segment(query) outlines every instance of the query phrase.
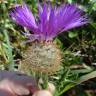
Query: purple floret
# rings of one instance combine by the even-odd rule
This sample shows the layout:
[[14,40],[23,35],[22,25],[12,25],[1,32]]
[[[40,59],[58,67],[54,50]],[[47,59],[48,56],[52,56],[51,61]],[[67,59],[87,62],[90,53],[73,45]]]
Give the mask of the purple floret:
[[21,6],[17,5],[16,7],[10,10],[9,15],[12,19],[14,21],[18,24],[31,30],[35,28],[37,28],[37,26],[35,20],[35,19],[32,13],[29,9],[26,4],[24,4]]
[[78,9],[76,5],[72,4],[64,4],[58,7],[56,6],[53,7],[51,4],[47,4],[45,3],[42,7],[39,3],[38,8],[39,12],[38,13],[38,20],[35,18],[29,9],[26,4],[22,4],[22,6],[18,6],[13,9],[9,12],[9,14],[13,20],[14,21],[18,24],[29,29],[29,30],[33,31],[33,34],[27,34],[25,33],[29,38],[31,41],[37,40],[36,39],[40,41],[44,41],[53,40],[53,38],[57,36],[60,33],[76,27],[78,27],[88,23],[89,21],[87,17],[82,10]]

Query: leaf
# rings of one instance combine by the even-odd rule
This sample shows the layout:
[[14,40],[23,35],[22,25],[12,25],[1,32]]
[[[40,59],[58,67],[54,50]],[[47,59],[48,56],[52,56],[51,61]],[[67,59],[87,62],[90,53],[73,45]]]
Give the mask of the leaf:
[[80,83],[90,80],[88,79],[92,79],[96,77],[96,71],[94,71],[92,72],[87,74],[83,76],[81,76],[77,82],[79,83],[77,84],[82,84]]
[[72,3],[72,0],[68,0],[68,3]]
[[77,37],[78,33],[76,32],[69,32],[68,36],[71,38]]
[[71,84],[73,83],[71,83],[66,86],[65,87],[63,91],[62,90],[58,96],[60,96],[64,93],[77,85],[78,85],[84,82],[90,80],[88,79],[92,79],[96,77],[96,71],[94,71],[92,72],[87,74],[80,77],[76,82],[76,83]]

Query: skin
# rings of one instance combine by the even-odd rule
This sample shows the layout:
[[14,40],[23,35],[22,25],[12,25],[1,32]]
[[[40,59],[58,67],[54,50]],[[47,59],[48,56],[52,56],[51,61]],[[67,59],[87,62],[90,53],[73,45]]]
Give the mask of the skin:
[[25,95],[28,96],[29,94],[33,94],[34,92],[38,90],[37,83],[36,84],[36,79],[33,77],[28,76],[24,74],[22,74],[18,72],[4,71],[0,71],[0,96],[19,96],[17,95],[21,96]]
[[[6,71],[0,71],[0,96],[36,96],[33,94],[37,94],[35,93],[41,90],[39,90],[38,91],[37,82],[36,84],[36,79],[33,77],[27,76],[27,75],[16,72]],[[43,94],[44,93],[45,94],[44,96],[48,96],[48,94],[46,94],[44,92],[43,93],[42,93],[42,89],[39,95],[37,96],[41,96],[41,93]]]

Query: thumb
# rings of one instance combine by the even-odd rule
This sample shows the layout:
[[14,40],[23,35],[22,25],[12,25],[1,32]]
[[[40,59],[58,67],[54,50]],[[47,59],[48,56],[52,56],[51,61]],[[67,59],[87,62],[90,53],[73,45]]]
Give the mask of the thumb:
[[18,84],[16,84],[12,82],[10,86],[11,86],[11,90],[16,94],[21,96],[22,95],[29,95],[30,93],[29,89],[26,87],[22,85]]
[[52,96],[52,94],[47,90],[41,90],[36,92],[31,96]]
[[18,96],[16,95],[11,93],[5,90],[0,89],[0,96]]

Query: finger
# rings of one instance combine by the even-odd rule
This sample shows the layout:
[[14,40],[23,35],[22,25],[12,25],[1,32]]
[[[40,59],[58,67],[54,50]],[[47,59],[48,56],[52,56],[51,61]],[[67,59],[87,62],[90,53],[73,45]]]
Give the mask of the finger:
[[[12,94],[23,95],[29,95],[30,93],[29,89],[24,86],[17,83],[17,84],[7,79],[6,80],[2,80],[0,83],[0,89],[3,90],[4,90]],[[0,96],[1,96],[1,95],[0,94]]]
[[16,95],[4,90],[0,90],[0,96],[18,96]]
[[33,84],[29,82],[30,83],[26,83],[24,86],[24,84],[20,82],[16,82],[16,80],[14,83],[12,80],[10,85],[12,85],[10,87],[16,94],[21,95],[27,95],[31,93],[33,93],[38,90],[37,86],[33,86]]
[[52,96],[52,95],[49,91],[45,90],[41,90],[36,92],[32,95],[35,96]]
[[11,89],[10,88],[10,84],[9,80],[5,79],[7,80],[2,80],[0,83],[0,90],[4,90],[8,92],[13,93]]
[[49,82],[48,81],[48,86],[47,90],[51,92],[53,95],[56,89],[54,84]]
[[11,82],[10,87],[13,92],[14,93],[21,96],[22,95],[29,95],[30,93],[29,89],[28,88],[24,86],[19,84],[15,84],[14,82]]

